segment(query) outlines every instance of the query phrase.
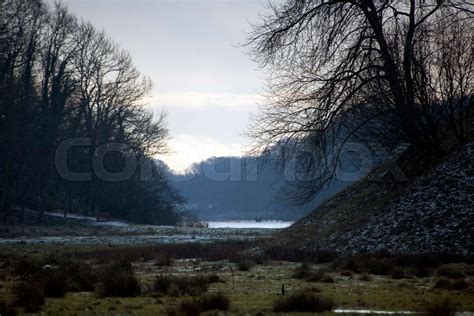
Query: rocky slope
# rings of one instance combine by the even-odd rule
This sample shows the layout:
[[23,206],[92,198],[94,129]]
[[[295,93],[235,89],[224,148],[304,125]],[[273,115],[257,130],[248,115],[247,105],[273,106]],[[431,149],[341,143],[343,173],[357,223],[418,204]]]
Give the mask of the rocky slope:
[[412,253],[443,252],[465,254],[474,254],[474,143],[471,142],[456,151],[426,174],[406,183],[394,183],[389,181],[375,182],[367,179],[350,187],[319,207],[311,214],[275,236],[272,245],[279,247],[296,248],[313,251],[323,250],[336,251],[342,253],[375,252],[384,250],[396,253]]

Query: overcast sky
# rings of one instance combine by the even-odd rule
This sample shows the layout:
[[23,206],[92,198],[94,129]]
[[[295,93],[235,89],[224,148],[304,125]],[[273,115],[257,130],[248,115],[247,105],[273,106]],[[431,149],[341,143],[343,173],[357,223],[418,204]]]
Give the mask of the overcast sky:
[[141,72],[152,79],[154,83],[153,97],[150,106],[154,109],[165,109],[168,113],[168,121],[173,140],[169,143],[175,154],[162,158],[173,170],[182,171],[191,163],[213,156],[222,155],[239,154],[241,145],[245,145],[246,140],[242,134],[249,122],[249,114],[256,111],[263,86],[263,76],[240,45],[245,42],[246,34],[250,29],[250,22],[258,22],[258,13],[264,13],[264,1],[260,0],[63,0],[71,11],[103,30],[124,49],[130,52],[136,65]]

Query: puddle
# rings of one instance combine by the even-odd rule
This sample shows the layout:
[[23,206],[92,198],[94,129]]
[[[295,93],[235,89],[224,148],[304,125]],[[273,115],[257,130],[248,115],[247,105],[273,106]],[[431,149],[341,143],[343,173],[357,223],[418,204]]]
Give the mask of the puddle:
[[337,309],[333,310],[334,313],[343,314],[366,314],[387,315],[407,315],[418,314],[422,314],[421,312],[409,311],[387,311],[375,310],[355,309]]
[[[426,314],[422,312],[410,311],[387,311],[377,310],[357,309],[336,309],[332,311],[337,314],[348,314],[379,315],[415,315]],[[474,312],[457,312],[453,315],[456,316],[474,316]]]

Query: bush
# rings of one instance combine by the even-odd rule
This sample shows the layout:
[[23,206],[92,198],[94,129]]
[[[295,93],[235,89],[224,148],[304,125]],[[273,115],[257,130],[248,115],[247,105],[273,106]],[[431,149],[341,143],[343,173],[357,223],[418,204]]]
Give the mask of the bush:
[[60,298],[65,296],[68,288],[69,280],[68,275],[63,272],[59,271],[53,271],[51,272],[43,273],[41,281],[43,288],[44,293],[46,297]]
[[196,316],[208,311],[216,310],[221,311],[228,311],[230,307],[230,300],[225,294],[221,293],[211,293],[213,294],[208,294],[201,297],[190,300],[186,300],[180,303],[178,310],[178,314],[183,315],[192,316]]
[[274,312],[281,312],[285,313],[294,312],[320,312],[329,311],[333,309],[334,304],[332,300],[322,297],[314,293],[305,291],[306,292],[299,292],[287,297],[283,297],[278,300],[274,302],[273,309]]
[[297,279],[306,279],[312,276],[312,270],[310,264],[306,263],[303,263],[302,265],[295,269],[295,270],[292,276],[292,278]]
[[68,291],[75,292],[89,292],[94,291],[94,286],[98,281],[98,277],[96,272],[90,265],[80,262],[65,262],[61,267],[69,277]]
[[209,287],[209,284],[220,282],[224,282],[215,274],[208,275],[204,275],[192,277],[182,277],[167,275],[161,275],[156,277],[153,287],[154,292],[161,295],[180,296],[188,295],[193,296],[199,295],[208,291]]
[[335,283],[335,281],[331,276],[327,275],[325,271],[320,269],[315,272],[311,273],[309,277],[305,279],[307,280],[305,281],[312,282],[333,283]]
[[364,273],[360,275],[359,280],[362,281],[368,282],[372,281],[372,277],[371,275],[367,273]]
[[434,288],[439,289],[446,289],[450,290],[453,288],[453,284],[454,284],[453,280],[446,278],[442,277],[444,278],[439,278],[435,281]]
[[155,262],[155,266],[164,267],[169,267],[173,265],[174,261],[172,257],[167,255],[162,255],[157,257]]
[[456,290],[461,291],[459,290],[464,290],[470,287],[470,283],[465,279],[458,279],[454,280],[447,278],[442,277],[442,278],[437,279],[435,283],[434,288],[439,289],[452,290]]
[[430,305],[426,307],[425,312],[428,316],[453,316],[456,312],[455,306],[454,305],[448,298],[445,299],[441,301],[437,301]]
[[458,279],[454,281],[453,288],[455,290],[464,290],[469,288],[470,286],[470,282],[465,279]]
[[114,263],[101,269],[98,276],[99,282],[96,287],[96,293],[98,297],[137,297],[141,292],[141,288],[130,263],[126,262],[120,262],[118,263]]
[[23,307],[27,313],[35,313],[40,311],[45,301],[45,296],[42,284],[39,283],[32,280],[22,282],[13,289],[14,303],[15,307]]
[[394,267],[391,273],[391,277],[394,279],[404,279],[409,278],[409,274],[407,273],[406,269],[396,266],[398,267]]
[[434,272],[434,269],[429,267],[417,267],[412,269],[412,273],[418,278],[426,278],[432,276]]
[[388,259],[384,258],[367,258],[366,260],[361,263],[361,267],[363,270],[372,274],[379,275],[389,275],[392,271],[393,267],[393,263]]
[[443,265],[437,269],[437,276],[441,276],[455,279],[464,278],[468,275],[472,274],[474,269],[465,264],[462,263],[458,264],[452,263],[454,264],[449,264]]
[[248,271],[252,268],[254,264],[251,261],[247,260],[242,260],[238,262],[237,265],[239,271],[244,271],[242,272]]
[[6,302],[0,301],[0,315],[3,316],[15,316],[17,311],[10,306],[5,303]]
[[37,274],[42,272],[42,267],[43,265],[40,261],[22,258],[14,262],[14,269],[16,274],[24,276],[32,275]]

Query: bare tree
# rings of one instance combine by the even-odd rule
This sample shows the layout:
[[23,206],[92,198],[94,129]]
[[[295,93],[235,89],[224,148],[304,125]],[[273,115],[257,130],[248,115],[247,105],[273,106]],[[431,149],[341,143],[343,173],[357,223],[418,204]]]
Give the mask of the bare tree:
[[[313,178],[304,185],[311,188],[302,200],[307,201],[332,179],[337,171],[338,159],[346,142],[362,137],[366,143],[375,140],[392,144],[396,142],[408,142],[421,151],[444,155],[447,147],[443,134],[445,130],[440,113],[449,106],[448,97],[439,92],[457,80],[463,80],[463,90],[457,89],[452,99],[461,104],[452,114],[458,119],[466,107],[466,99],[472,92],[473,75],[447,78],[449,82],[438,82],[433,73],[434,64],[439,61],[430,56],[433,49],[444,60],[450,53],[454,47],[433,44],[444,36],[440,32],[444,25],[463,26],[464,31],[456,35],[465,44],[472,42],[473,4],[463,0],[384,1],[368,0],[290,0],[282,4],[269,3],[270,12],[250,35],[249,44],[256,60],[270,74],[266,100],[248,133],[256,141],[254,150],[260,152],[278,144],[280,156],[284,163],[300,147],[311,154],[298,155],[307,162],[302,164],[313,173]],[[452,70],[461,67],[463,73],[472,73],[466,66],[472,59],[472,51],[464,47],[456,52],[466,57],[460,66],[448,61]],[[456,42],[445,34],[444,41]],[[428,92],[427,86],[435,88]]]

